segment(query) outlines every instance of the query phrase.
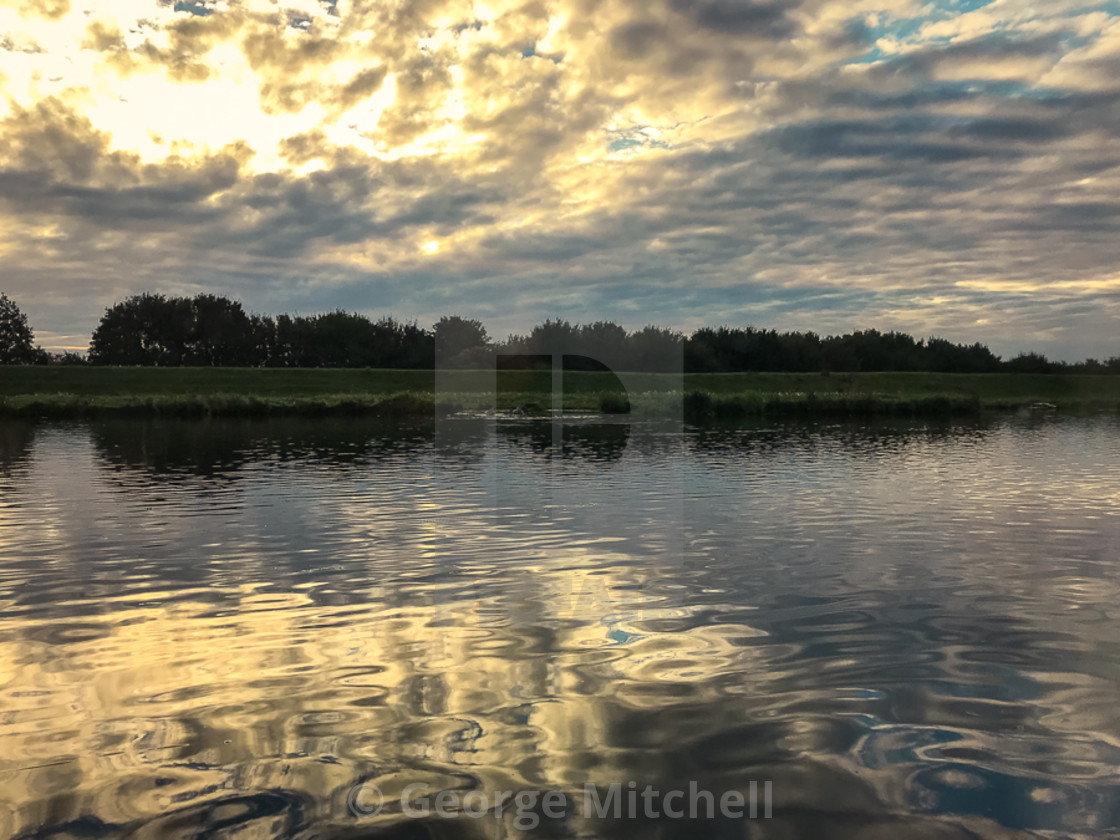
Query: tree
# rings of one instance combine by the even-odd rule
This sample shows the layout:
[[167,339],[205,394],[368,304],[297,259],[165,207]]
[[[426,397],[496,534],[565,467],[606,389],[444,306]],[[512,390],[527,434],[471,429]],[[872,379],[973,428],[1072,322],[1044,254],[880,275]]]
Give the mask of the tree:
[[422,369],[432,369],[435,363],[434,350],[435,345],[433,333],[421,327],[415,322],[405,323],[399,322],[392,318],[383,318],[375,325],[383,339],[388,345],[390,350],[381,363],[384,367]]
[[656,372],[677,372],[682,371],[684,335],[670,329],[649,325],[630,334],[628,340],[629,369],[633,371]]
[[1004,369],[1009,372],[1016,373],[1029,373],[1042,374],[1055,372],[1055,365],[1043,355],[1035,352],[1025,353],[1025,352],[1004,363]]
[[253,325],[239,302],[209,294],[198,294],[191,302],[191,327],[189,348],[182,363],[193,365],[218,366],[229,365],[248,366],[256,363],[253,350]]
[[599,321],[578,327],[578,356],[567,357],[564,362],[565,370],[598,370],[622,363],[627,349],[627,332],[623,327],[613,322]]
[[26,316],[6,294],[0,293],[0,364],[26,364],[35,361],[36,352],[33,342],[33,332],[28,324]]
[[90,361],[97,364],[174,366],[189,365],[250,365],[263,363],[254,346],[254,325],[238,302],[210,294],[200,294],[193,298],[177,297],[169,298],[156,294],[142,294],[133,296],[107,309],[93,335],[90,350]]
[[578,329],[565,320],[555,319],[547,319],[542,323],[534,326],[527,339],[529,353],[543,355],[575,352],[579,349],[578,336]]
[[481,321],[457,316],[443,316],[433,327],[436,357],[442,364],[450,363],[462,354],[480,348],[485,348],[488,343],[487,332]]
[[319,367],[380,367],[378,356],[381,344],[377,328],[365,315],[337,310],[307,319],[296,319],[305,321],[302,366]]
[[89,356],[91,362],[97,364],[174,366],[183,364],[192,327],[191,301],[185,298],[168,298],[158,294],[145,293],[133,296],[107,309],[92,337]]

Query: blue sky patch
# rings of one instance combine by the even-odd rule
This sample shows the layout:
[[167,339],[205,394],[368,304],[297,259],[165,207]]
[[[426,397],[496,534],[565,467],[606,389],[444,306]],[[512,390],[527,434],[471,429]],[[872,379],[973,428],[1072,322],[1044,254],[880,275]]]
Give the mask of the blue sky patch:
[[208,7],[205,3],[198,0],[176,0],[173,7],[174,12],[186,12],[196,16],[207,16],[213,14],[214,10]]

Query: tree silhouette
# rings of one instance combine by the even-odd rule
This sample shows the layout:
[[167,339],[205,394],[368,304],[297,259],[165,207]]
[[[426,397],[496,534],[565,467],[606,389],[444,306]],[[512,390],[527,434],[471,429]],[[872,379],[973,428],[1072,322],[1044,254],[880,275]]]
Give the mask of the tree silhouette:
[[130,365],[158,365],[181,364],[182,347],[186,339],[187,324],[175,324],[175,303],[162,295],[146,293],[133,296],[107,309],[92,337],[89,356],[92,363],[99,364]]
[[147,293],[133,296],[107,309],[93,335],[90,350],[90,361],[97,364],[173,366],[192,365],[211,366],[256,364],[253,325],[238,302],[203,293],[193,298],[167,298],[162,295]]
[[239,302],[208,294],[199,294],[190,303],[190,336],[184,363],[193,365],[216,366],[236,365],[247,366],[256,363],[253,353],[253,331],[251,321]]
[[36,360],[36,351],[33,344],[33,332],[28,323],[26,316],[6,294],[0,293],[0,364],[27,364]]
[[1031,352],[1029,353],[1022,353],[1005,363],[1004,367],[1007,371],[1015,373],[1048,373],[1055,372],[1056,366],[1040,354]]
[[455,316],[442,316],[433,329],[436,357],[442,363],[453,363],[458,357],[481,348],[485,348],[489,341],[487,332],[481,321]]
[[[534,326],[527,335],[511,335],[504,341],[492,342],[482,321],[445,315],[430,330],[386,316],[375,322],[361,314],[341,310],[309,316],[247,314],[238,302],[206,293],[190,298],[168,298],[158,294],[140,294],[108,308],[92,338],[89,361],[96,364],[304,367],[350,367],[432,369],[438,357],[440,366],[477,369],[549,367],[554,354],[563,354],[566,370],[601,370],[609,359],[611,369],[635,371],[679,371],[682,360],[685,371],[695,373],[750,372],[858,372],[887,371],[955,373],[986,373],[990,372],[1120,374],[1120,357],[1074,363],[1051,361],[1039,353],[1024,353],[1006,362],[981,343],[958,344],[936,336],[921,340],[900,332],[870,329],[835,335],[745,327],[701,327],[687,337],[674,330],[650,325],[632,332],[609,320],[576,325],[562,319],[549,319]],[[0,363],[48,361],[46,352],[31,346],[31,333],[22,314],[9,299],[0,294]],[[61,363],[82,361],[72,356]]]

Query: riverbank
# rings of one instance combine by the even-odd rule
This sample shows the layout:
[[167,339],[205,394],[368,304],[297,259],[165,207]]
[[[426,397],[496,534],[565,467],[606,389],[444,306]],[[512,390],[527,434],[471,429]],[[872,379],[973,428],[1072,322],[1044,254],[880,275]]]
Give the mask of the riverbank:
[[[470,371],[441,372],[439,395],[432,370],[68,367],[0,367],[0,416],[65,418],[108,415],[241,416],[355,414],[388,417],[420,416],[495,407],[493,373]],[[960,415],[986,410],[1011,410],[1046,404],[1064,412],[1120,408],[1120,376],[1097,375],[891,373],[780,373],[689,374],[683,377],[685,418],[694,422],[768,415]],[[629,379],[630,393],[626,394],[613,374],[606,372],[568,372],[564,378],[564,406],[566,411],[583,412],[658,414],[679,399],[683,378],[664,374],[642,374]],[[551,407],[551,373],[510,371],[497,374],[496,408],[533,415],[547,413]]]

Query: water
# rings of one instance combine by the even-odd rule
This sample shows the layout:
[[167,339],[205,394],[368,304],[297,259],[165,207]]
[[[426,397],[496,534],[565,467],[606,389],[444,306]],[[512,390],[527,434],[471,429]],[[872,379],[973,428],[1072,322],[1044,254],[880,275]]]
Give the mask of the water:
[[[1105,837],[1120,833],[1120,424],[1113,418],[1011,418],[955,425],[814,425],[638,435],[625,425],[581,422],[555,451],[550,430],[528,421],[462,422],[458,438],[434,440],[430,429],[379,428],[362,421],[110,422],[87,425],[0,425],[0,837],[225,838],[532,837],[968,838]],[[629,812],[603,818],[584,812],[588,788],[625,799],[630,784],[685,792],[683,817]],[[689,788],[749,798],[753,781],[758,820],[688,804]],[[444,816],[404,814],[401,791],[418,783],[448,794]],[[495,814],[501,793],[557,791],[565,806],[544,813],[542,800]]]

